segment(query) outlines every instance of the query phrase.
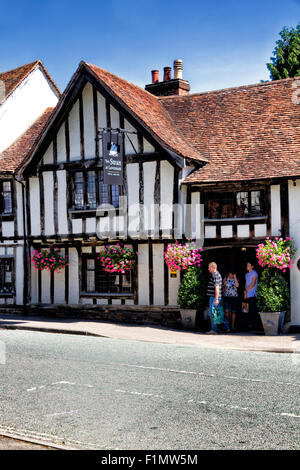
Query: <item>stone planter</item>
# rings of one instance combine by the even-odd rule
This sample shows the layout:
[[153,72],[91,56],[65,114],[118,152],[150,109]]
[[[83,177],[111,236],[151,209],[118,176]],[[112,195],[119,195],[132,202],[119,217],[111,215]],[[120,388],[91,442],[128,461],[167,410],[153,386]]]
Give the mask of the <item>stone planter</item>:
[[183,327],[186,330],[195,330],[195,325],[197,309],[180,309],[181,318]]
[[280,333],[283,328],[284,319],[285,315],[285,312],[259,312],[263,326],[265,334],[266,335],[276,335],[280,334]]

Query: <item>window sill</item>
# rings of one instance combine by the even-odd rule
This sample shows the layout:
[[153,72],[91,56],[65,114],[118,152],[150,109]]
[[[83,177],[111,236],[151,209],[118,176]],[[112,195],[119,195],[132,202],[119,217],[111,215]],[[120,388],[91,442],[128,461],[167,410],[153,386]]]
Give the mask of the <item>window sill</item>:
[[9,213],[4,213],[0,214],[0,219],[7,221],[15,220],[14,219],[14,215],[13,213],[7,214]]
[[218,218],[214,219],[204,218],[204,222],[214,223],[217,222],[245,222],[262,221],[267,219],[267,216],[258,216],[256,217],[246,217],[240,218],[236,217],[230,218]]
[[15,294],[13,293],[1,293],[0,291],[0,298],[13,298]]
[[116,216],[120,215],[120,208],[114,208],[116,209],[109,208],[107,209],[100,210],[92,209],[83,209],[77,210],[75,209],[69,210],[69,214],[70,214],[72,219],[82,218],[83,217],[94,217],[98,216],[101,217],[105,217],[110,213],[115,213]]

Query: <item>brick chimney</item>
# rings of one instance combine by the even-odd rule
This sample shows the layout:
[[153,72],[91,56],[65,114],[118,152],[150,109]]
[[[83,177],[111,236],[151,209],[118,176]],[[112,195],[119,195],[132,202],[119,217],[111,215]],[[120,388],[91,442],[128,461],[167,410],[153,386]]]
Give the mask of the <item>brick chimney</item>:
[[181,60],[174,60],[174,77],[172,80],[171,75],[172,71],[171,67],[164,67],[164,77],[162,82],[159,82],[159,74],[158,70],[152,71],[152,83],[145,86],[145,90],[157,96],[185,95],[189,94],[190,88],[189,82],[182,79],[182,70],[183,68]]

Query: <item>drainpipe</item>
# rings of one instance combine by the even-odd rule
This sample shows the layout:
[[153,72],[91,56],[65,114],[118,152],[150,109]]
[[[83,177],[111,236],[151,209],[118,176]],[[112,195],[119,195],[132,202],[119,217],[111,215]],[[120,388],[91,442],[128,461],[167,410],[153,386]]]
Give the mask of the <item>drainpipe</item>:
[[[29,249],[27,235],[26,217],[25,204],[25,181],[13,174],[13,179],[18,183],[22,184],[22,198],[23,220],[23,232],[24,248],[23,252],[24,272],[24,281],[25,281],[25,273],[28,280],[29,278],[28,262],[29,256]],[[24,314],[28,313],[28,283],[29,282],[24,282],[23,290],[23,298]]]

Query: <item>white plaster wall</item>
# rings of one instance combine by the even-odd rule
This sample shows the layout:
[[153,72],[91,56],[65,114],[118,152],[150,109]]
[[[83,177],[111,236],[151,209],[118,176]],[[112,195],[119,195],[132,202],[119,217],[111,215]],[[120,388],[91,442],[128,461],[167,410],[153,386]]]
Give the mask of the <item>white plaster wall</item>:
[[191,219],[192,239],[200,239],[202,235],[201,218],[200,194],[200,193],[201,192],[193,192],[191,195]]
[[148,142],[144,137],[143,139],[143,143],[144,153],[151,153],[155,152],[155,149],[153,145]]
[[78,261],[79,263],[78,254],[76,248],[70,248],[69,251],[69,304],[78,304],[79,302],[79,268]]
[[41,288],[42,296],[41,294],[42,303],[49,304],[51,303],[51,294],[50,290],[51,280],[51,275],[49,271],[43,270],[41,273]]
[[[54,272],[54,303],[57,304],[61,304],[65,303],[65,269],[64,269],[60,272]],[[61,249],[61,255],[65,257],[65,249]]]
[[161,228],[163,232],[168,233],[172,228],[172,216],[173,194],[174,170],[172,165],[167,161],[161,161],[161,165],[160,186],[161,210]]
[[[129,134],[129,135],[130,141],[127,136],[125,136],[125,154],[134,154],[136,149],[136,152],[138,152],[138,141],[137,134]],[[131,131],[136,132],[136,130],[126,119],[124,121],[124,125],[125,129]],[[131,139],[132,145],[133,143],[134,149],[132,146],[130,142]]]
[[72,219],[72,233],[75,234],[77,233],[80,234],[82,233],[82,219]]
[[255,224],[254,227],[254,233],[255,237],[265,237],[267,234],[267,225],[265,224]]
[[91,158],[95,158],[95,129],[94,120],[93,97],[93,88],[91,84],[87,83],[83,90],[82,94],[83,106],[84,131],[84,140],[85,158],[87,159]]
[[156,171],[156,162],[148,162],[143,164],[144,193],[144,226],[145,230],[154,230],[155,226],[154,196],[155,177]]
[[[99,129],[105,128],[107,127],[106,110],[106,106],[105,99],[98,91],[97,93],[97,97],[98,115],[98,123]],[[102,146],[102,142],[100,139],[99,144],[99,155],[101,156],[103,155]]]
[[2,224],[2,235],[5,237],[14,237],[14,222],[7,222],[3,221]]
[[175,238],[181,238],[185,231],[186,209],[187,192],[187,188],[186,185],[181,185],[182,177],[179,181],[180,189],[179,187],[178,200],[178,204],[180,205],[181,209],[180,214],[178,218],[178,223],[177,223],[175,228],[176,232],[176,234]]
[[53,142],[51,142],[43,157],[44,164],[52,164],[53,162]]
[[139,305],[149,305],[149,248],[148,244],[139,244],[138,247],[138,301]]
[[16,255],[15,264],[16,282],[16,304],[19,305],[23,305],[23,300],[24,278],[24,263],[23,250],[23,246],[20,246],[15,248]]
[[230,225],[223,225],[225,226],[221,226],[221,238],[232,238],[233,236],[233,227]]
[[164,251],[164,244],[154,244],[153,247],[153,301],[154,305],[164,305],[164,259],[163,255]]
[[248,238],[250,233],[250,229],[249,225],[245,225],[247,224],[243,225],[237,225],[237,237],[240,238]]
[[120,119],[119,112],[111,105],[110,106],[111,125],[111,128],[119,128],[120,126]]
[[93,304],[93,300],[92,298],[82,297],[80,300],[80,304]]
[[291,325],[300,325],[300,272],[297,266],[297,262],[300,257],[300,213],[299,209],[300,205],[300,183],[298,180],[295,187],[292,181],[289,181],[289,186],[288,190],[289,198],[289,214],[290,232],[290,236],[294,239],[297,249],[296,258],[295,263],[291,270],[290,274],[291,288]]
[[178,271],[176,278],[171,277],[170,273],[170,269],[168,275],[169,276],[168,280],[169,284],[169,305],[178,305],[177,299],[178,295],[178,291],[180,283],[180,274]]
[[53,195],[54,187],[53,172],[43,172],[43,182],[44,186],[45,198],[46,203],[44,205],[44,220],[45,226],[44,225],[45,235],[52,235],[55,233],[54,220],[54,204]]
[[70,160],[72,161],[81,159],[80,142],[80,132],[79,109],[79,103],[78,99],[73,106],[70,112],[69,117],[69,129],[70,151]]
[[209,226],[205,226],[205,238],[216,238],[216,226],[212,226],[208,225]]
[[139,167],[137,163],[132,164],[128,164],[126,168],[127,170],[127,176],[128,198],[128,227],[129,233],[133,234],[137,234],[139,230],[139,171]]
[[65,128],[65,124],[63,123],[60,128],[57,134],[57,162],[64,162],[67,160],[66,155],[66,139]]
[[41,219],[40,208],[40,200],[39,179],[36,177],[32,177],[29,180],[30,200],[30,204],[31,226],[31,234],[35,236],[36,235],[41,235],[40,217]]
[[277,236],[281,235],[281,212],[280,191],[280,185],[271,185],[271,232],[272,236]]
[[96,233],[96,218],[94,217],[90,217],[86,219],[86,232],[89,233]]
[[58,99],[41,69],[38,67],[28,75],[28,76],[7,99],[0,107],[0,152],[10,145],[44,112],[47,107],[54,107],[57,103]]
[[67,209],[66,186],[66,170],[61,170],[57,172],[57,176],[58,190],[57,194],[58,202],[58,230],[60,234],[68,234]]
[[100,217],[97,226],[97,233],[99,238],[107,238],[107,234],[109,231],[109,217]]

